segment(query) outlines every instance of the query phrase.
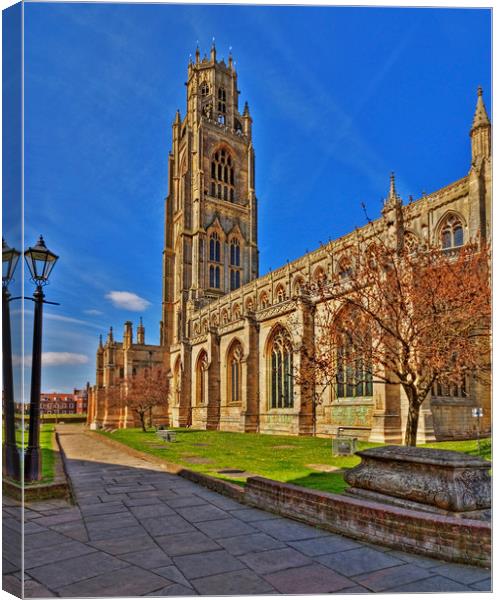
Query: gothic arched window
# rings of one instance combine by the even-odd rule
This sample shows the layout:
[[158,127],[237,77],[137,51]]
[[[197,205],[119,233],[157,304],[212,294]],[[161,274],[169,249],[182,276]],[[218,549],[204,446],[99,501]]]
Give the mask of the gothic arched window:
[[277,302],[282,302],[286,299],[285,296],[285,290],[282,284],[276,287],[276,294]]
[[227,366],[228,372],[227,385],[228,383],[227,395],[228,401],[232,403],[240,402],[242,398],[241,387],[242,381],[241,362],[243,354],[240,342],[236,341],[231,345],[227,355]]
[[269,305],[269,297],[267,293],[265,292],[263,292],[260,296],[259,305],[260,303],[260,308],[267,308]]
[[368,397],[373,395],[372,360],[371,353],[371,343],[367,344],[370,347],[358,349],[354,344],[352,336],[350,332],[354,325],[354,318],[345,319],[336,326],[339,331],[338,335],[336,385],[336,398]]
[[230,153],[223,148],[215,152],[211,161],[211,196],[228,201],[234,202],[235,197],[235,183],[234,164]]
[[234,319],[239,319],[241,315],[241,309],[239,304],[237,303],[235,303],[233,307],[232,313]]
[[241,275],[240,244],[238,238],[233,238],[230,243],[230,289],[234,290],[240,287]]
[[200,87],[200,90],[201,96],[207,96],[209,93],[209,85],[207,82],[203,82]]
[[220,272],[220,266],[210,265],[209,270],[209,287],[218,289],[221,287]]
[[462,246],[464,242],[463,228],[461,220],[455,215],[451,214],[446,219],[441,229],[441,243],[444,250]]
[[219,236],[216,232],[212,232],[210,236],[209,256],[209,260],[213,262],[220,262],[220,250],[221,246]]
[[211,264],[209,266],[209,287],[219,289],[221,286],[221,244],[219,236],[217,232],[211,232],[209,239],[209,260]]
[[301,294],[303,291],[305,282],[304,281],[303,277],[299,276],[294,280],[293,286],[294,294],[297,295]]
[[278,327],[273,334],[269,345],[268,354],[269,392],[269,400],[270,408],[291,408],[293,405],[293,354],[291,340],[288,332],[282,327]]
[[200,354],[197,361],[196,368],[196,405],[198,406],[206,404],[207,399],[207,376],[208,362],[207,353],[203,350]]
[[344,257],[339,261],[338,272],[340,279],[345,280],[350,278],[353,273],[351,262],[348,258]]

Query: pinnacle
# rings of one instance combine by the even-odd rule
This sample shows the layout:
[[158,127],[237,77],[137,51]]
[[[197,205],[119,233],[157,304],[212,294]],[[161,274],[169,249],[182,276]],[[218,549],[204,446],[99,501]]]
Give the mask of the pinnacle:
[[390,185],[389,198],[391,198],[395,199],[397,197],[395,185],[395,173],[393,172],[391,172],[390,179]]
[[483,99],[483,91],[481,86],[479,86],[477,92],[477,102],[472,126],[472,130],[482,126],[489,126],[490,122]]

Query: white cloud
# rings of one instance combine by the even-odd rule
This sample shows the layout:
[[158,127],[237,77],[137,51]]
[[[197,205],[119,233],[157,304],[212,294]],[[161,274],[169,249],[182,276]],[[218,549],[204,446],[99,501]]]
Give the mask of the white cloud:
[[103,313],[102,311],[95,309],[89,309],[82,311],[86,314],[91,315],[102,315]]
[[67,316],[53,314],[46,311],[44,317],[50,320],[62,322],[67,323],[72,323],[89,327],[101,330],[103,326],[83,320],[71,317],[65,317]]
[[111,301],[115,307],[139,312],[145,310],[150,304],[150,302],[131,292],[123,291],[111,291],[104,296]]
[[[89,362],[89,358],[87,355],[68,352],[44,352],[42,355],[42,365],[46,367],[54,366],[87,364]],[[13,366],[23,366],[30,367],[32,358],[31,355],[24,355],[24,364],[21,355],[13,355]]]

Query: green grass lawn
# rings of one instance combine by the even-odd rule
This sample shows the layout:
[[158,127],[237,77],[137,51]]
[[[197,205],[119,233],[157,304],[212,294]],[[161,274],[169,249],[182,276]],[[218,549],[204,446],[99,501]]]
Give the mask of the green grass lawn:
[[[53,481],[54,477],[55,449],[54,451],[54,434],[55,426],[52,424],[42,424],[40,432],[40,444],[42,451],[42,479],[40,483],[49,483]],[[28,431],[26,430],[23,436],[21,431],[16,430],[16,441],[20,449],[22,446],[26,447],[28,443]]]
[[[302,486],[340,494],[347,486],[343,478],[343,469],[351,468],[360,462],[359,457],[333,457],[331,451],[331,439],[321,438],[251,434],[185,429],[177,429],[177,441],[173,443],[163,442],[152,431],[144,433],[139,429],[122,429],[112,433],[98,431],[103,435],[127,445],[135,449],[143,451],[193,470],[244,485],[247,473]],[[432,447],[456,450],[477,455],[477,441],[465,441],[463,442],[445,442],[427,445]],[[481,455],[490,459],[491,445],[489,439],[481,442]],[[238,469],[246,471],[245,476],[234,474],[224,474],[217,472],[225,469]],[[359,450],[381,445],[371,443],[359,442]]]

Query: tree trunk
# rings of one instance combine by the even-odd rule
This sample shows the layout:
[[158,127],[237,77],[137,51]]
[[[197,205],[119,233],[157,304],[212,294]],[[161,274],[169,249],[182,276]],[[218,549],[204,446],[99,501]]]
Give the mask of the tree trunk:
[[140,420],[143,432],[145,433],[147,432],[145,422],[145,412],[140,412],[139,415]]
[[419,416],[420,409],[420,405],[414,399],[409,397],[409,407],[405,433],[404,444],[411,446],[416,446],[417,435]]

